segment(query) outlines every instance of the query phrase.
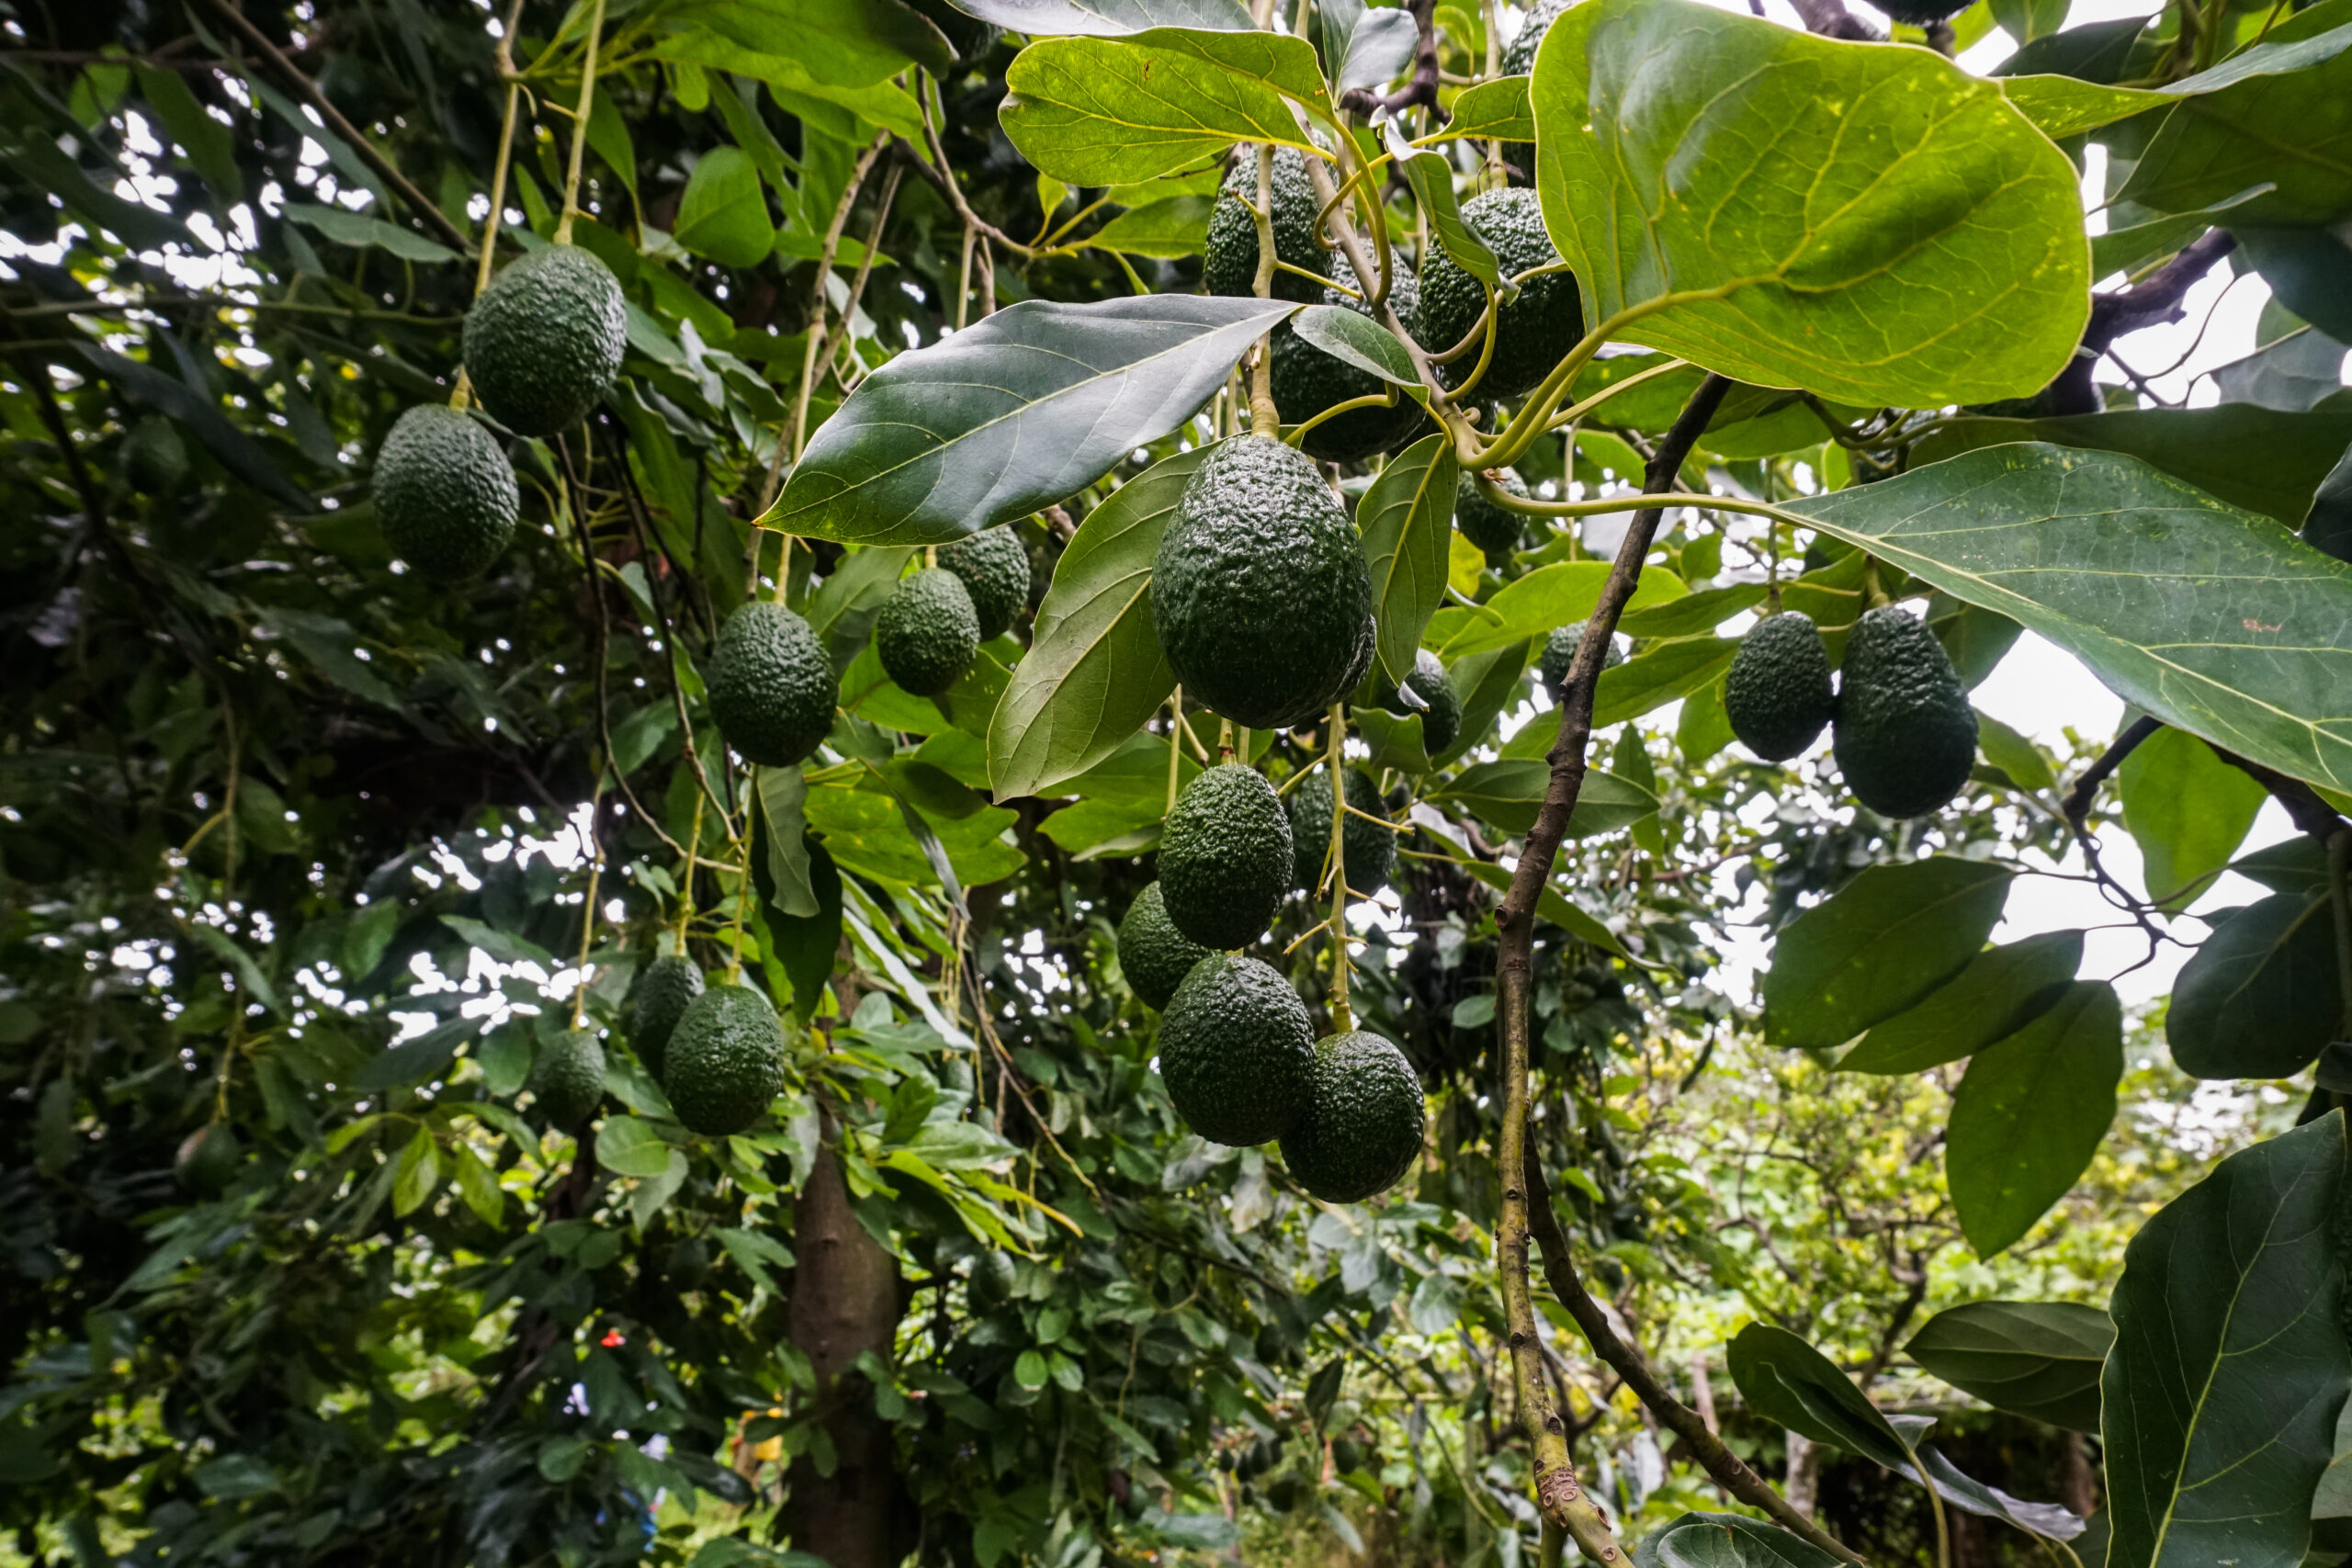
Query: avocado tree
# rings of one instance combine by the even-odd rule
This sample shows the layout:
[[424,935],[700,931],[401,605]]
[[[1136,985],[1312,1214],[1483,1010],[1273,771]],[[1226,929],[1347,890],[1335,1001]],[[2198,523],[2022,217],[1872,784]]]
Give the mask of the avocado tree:
[[[2352,1546],[2336,1432],[2352,1379],[2343,1275],[2352,997],[2352,568],[2347,1],[2196,5],[2071,28],[2048,6],[1905,4],[1890,38],[1833,0],[1802,0],[1802,27],[1690,1],[1234,0],[334,0],[288,8],[177,1],[21,12],[6,23],[6,781],[0,1558],[12,1562],[1095,1563],[1241,1548],[1449,1562],[2295,1564]],[[2262,344],[2204,408],[2166,405],[2113,351],[2223,265],[2268,285]],[[2059,649],[2131,705],[2122,732],[2056,754],[1974,707],[1996,666]],[[2148,952],[2189,951],[2160,1019],[2129,1010],[2076,930],[1991,941],[2050,876],[2090,879]],[[2130,1113],[2195,1081],[2265,1087],[2219,1143]],[[1720,974],[1736,923],[1771,938],[1756,994]],[[2242,909],[2186,912],[2228,870],[2266,890]],[[2018,48],[1989,76],[1952,58],[2000,27]],[[2136,886],[2099,858],[2118,824],[2142,851]],[[2266,801],[2297,836],[2239,853]],[[1967,1439],[1985,1407],[2018,1424],[1998,1452]]]

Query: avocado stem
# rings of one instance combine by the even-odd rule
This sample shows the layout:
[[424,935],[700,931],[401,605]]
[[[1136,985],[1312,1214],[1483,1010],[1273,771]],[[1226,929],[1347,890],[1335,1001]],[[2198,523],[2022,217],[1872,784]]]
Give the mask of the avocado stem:
[[579,977],[572,994],[571,1027],[576,1031],[582,1027],[589,976],[588,957],[594,928],[601,868],[601,840],[595,827],[601,809],[601,797],[605,767],[611,765],[609,757],[603,759],[592,794],[588,824],[585,832],[590,867],[589,881],[583,903],[583,911],[576,967]]
[[554,241],[558,245],[570,243],[581,182],[597,72],[597,56],[605,10],[605,0],[594,0],[589,23],[582,64],[582,78],[573,126],[562,209]]
[[[745,830],[741,836],[739,877],[732,926],[730,956],[728,976],[729,985],[740,983],[742,963],[742,949],[747,907],[752,896],[751,851],[754,835],[747,808]],[[748,768],[747,803],[757,796],[759,767],[753,765]]]
[[1333,800],[1328,863],[1333,888],[1329,925],[1334,946],[1334,969],[1329,1008],[1335,1032],[1346,1032],[1353,1029],[1349,999],[1349,967],[1345,919],[1348,887],[1344,858],[1345,795],[1342,773],[1346,721],[1344,705],[1335,702],[1329,709],[1327,761]]
[[[1260,299],[1270,299],[1275,272],[1276,244],[1272,221],[1272,176],[1275,151],[1272,143],[1261,143],[1257,150],[1257,197],[1253,211],[1260,252],[1253,291]],[[1279,439],[1279,421],[1271,384],[1271,332],[1259,340],[1250,370],[1250,400],[1251,434]]]
[[1172,814],[1179,792],[1183,724],[1182,714],[1182,690],[1180,684],[1174,688],[1170,700],[1169,757],[1166,811]]

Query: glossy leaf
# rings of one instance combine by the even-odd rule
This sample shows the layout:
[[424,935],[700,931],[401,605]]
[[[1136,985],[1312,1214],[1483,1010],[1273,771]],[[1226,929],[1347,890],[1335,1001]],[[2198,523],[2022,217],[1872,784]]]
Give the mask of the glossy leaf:
[[736,147],[721,146],[709,150],[696,162],[679,205],[673,237],[687,251],[729,266],[751,267],[766,259],[775,238],[761,178],[750,156]]
[[1108,221],[1086,242],[1097,247],[1163,259],[1173,259],[1200,253],[1215,198],[1197,195],[1182,195],[1129,209]]
[[2165,1017],[2166,1038],[2177,1065],[2196,1077],[2213,1079],[2286,1077],[2302,1070],[2339,1032],[2343,1009],[2330,905],[2323,894],[2277,893],[2223,918],[2180,971]]
[[1449,662],[1449,673],[1463,702],[1462,728],[1451,747],[1431,761],[1439,766],[1448,764],[1485,740],[1501,712],[1519,694],[1529,656],[1529,644],[1519,642],[1487,653],[1470,655]]
[[1752,1323],[1734,1337],[1727,1348],[1728,1370],[1750,1409],[1768,1420],[1819,1442],[1838,1447],[1903,1474],[1911,1472],[1910,1449],[1887,1418],[1837,1366],[1800,1337],[1772,1325]]
[[1507,76],[1471,86],[1455,98],[1453,107],[1453,117],[1441,134],[1447,138],[1471,137],[1526,142],[1535,139],[1535,124],[1531,101],[1531,77]]
[[[1557,563],[1537,569],[1502,586],[1484,606],[1487,615],[1454,608],[1432,618],[1431,637],[1442,637],[1441,649],[1449,660],[1520,642],[1591,615],[1611,570],[1608,563],[1591,560]],[[1688,591],[1677,576],[1661,569],[1645,570],[1627,606],[1629,611],[1679,600]]]
[[2116,771],[2124,824],[2142,851],[2147,896],[2161,906],[2186,902],[2233,857],[2268,794],[2243,771],[2222,761],[2203,740],[2169,727],[2146,738]]
[[2264,42],[2171,89],[2180,97],[2115,194],[2116,199],[2166,212],[2209,206],[2261,181],[2276,182],[2277,189],[2240,209],[2244,221],[2278,224],[2326,224],[2352,214],[2352,23],[2342,22],[2342,10],[2321,7],[2305,16],[2286,18],[2268,30]]
[[807,790],[801,767],[759,769],[757,776],[758,795],[764,825],[763,838],[770,902],[784,915],[805,918],[816,915],[820,908],[811,884],[803,811]]
[[[1535,760],[1508,759],[1474,764],[1431,793],[1430,798],[1453,801],[1510,835],[1522,834],[1532,827],[1550,783],[1550,765]],[[1567,828],[1568,837],[1578,838],[1613,831],[1657,812],[1656,794],[1616,774],[1596,771],[1587,773]]]
[[1917,1450],[1921,1469],[1946,1503],[1979,1516],[1999,1519],[2021,1529],[2055,1540],[2071,1540],[2084,1532],[2086,1521],[2062,1506],[2026,1501],[1963,1474],[1937,1449],[1922,1445]]
[[1802,387],[1852,403],[1927,406],[2032,394],[2071,357],[2087,314],[2088,257],[2075,169],[1994,85],[1928,52],[1833,41],[1683,0],[1590,0],[1569,10],[1544,38],[1533,73],[1539,189],[1547,228],[1582,285],[1589,325],[1640,306],[1656,309],[1611,335],[1661,348],[1747,382]]
[[2278,304],[2339,342],[2352,342],[2352,242],[2337,225],[2322,228],[2277,228],[2232,223],[2246,265],[2260,274]]
[[1341,62],[1331,81],[1332,91],[1340,94],[1351,88],[1382,89],[1409,65],[1418,44],[1418,29],[1410,14],[1400,8],[1385,7],[1363,10],[1349,35]]
[[1445,596],[1447,556],[1459,469],[1449,437],[1433,433],[1388,461],[1357,506],[1357,525],[1371,568],[1380,664],[1395,681],[1413,671],[1423,632]]
[[[1384,127],[1385,145],[1403,174],[1429,223],[1430,231],[1449,258],[1465,272],[1493,288],[1502,286],[1498,260],[1484,238],[1461,214],[1453,186],[1453,166],[1440,153],[1414,149],[1393,120]],[[1431,351],[1442,351],[1454,345],[1430,344]]]
[[1612,669],[1604,670],[1597,684],[1593,723],[1598,728],[1641,716],[1708,685],[1723,676],[1736,652],[1737,639],[1697,637],[1660,644]]
[[2021,1239],[2086,1170],[2114,1119],[2117,1086],[2123,1069],[2121,1006],[2111,985],[2076,980],[2052,1006],[2018,1032],[1975,1053],[1954,1099],[1945,1145],[1946,1182],[1965,1237],[1981,1258],[1992,1258]]
[[1116,36],[1166,27],[1210,30],[1244,31],[1256,26],[1240,0],[955,0],[959,9],[1011,30],[1036,38],[1057,36]]
[[1430,763],[1427,754],[1421,716],[1416,714],[1400,716],[1377,708],[1355,708],[1351,710],[1351,727],[1355,738],[1363,739],[1371,751],[1368,761],[1374,769],[1392,767],[1409,774],[1419,775],[1430,771]]
[[1840,1070],[1885,1075],[1917,1072],[1964,1058],[2024,1027],[2058,1001],[2081,964],[2084,933],[2076,930],[2043,933],[1979,953],[1952,979],[1910,1009],[1874,1026],[1838,1063]]
[[2077,1430],[2097,1433],[2099,1420],[2099,1382],[2104,1359],[2116,1336],[2112,1320],[2099,1308],[2072,1303],[1986,1301],[1950,1308],[1929,1319],[1905,1347],[1908,1357],[1929,1373],[2000,1410]]
[[1871,866],[1828,900],[1799,916],[1780,932],[1762,987],[1767,1039],[1777,1045],[1801,1047],[1833,1047],[1914,1005],[1962,970],[1978,953],[2006,904],[2013,874],[2002,865],[1939,855],[1914,862]]
[[1357,310],[1338,306],[1312,305],[1301,310],[1292,321],[1293,330],[1305,341],[1365,373],[1427,396],[1408,352],[1395,335]]
[[2342,1325],[2346,1120],[2341,1111],[2227,1157],[2212,1174],[2163,1208],[2131,1241],[2110,1307],[2118,1334],[2102,1378],[2102,1426],[2111,1532],[2109,1568],[2204,1568],[2225,1562],[2245,1568],[2294,1568],[2305,1556],[2314,1490],[2332,1456],[2334,1427],[2352,1379],[2352,1348]]
[[918,63],[940,77],[953,73],[953,57],[941,34],[907,6],[875,0],[689,0],[672,13],[679,21],[709,28],[758,53],[796,58],[818,82],[848,88],[872,87]]
[[1793,1535],[1756,1519],[1741,1516],[1694,1512],[1683,1515],[1649,1534],[1634,1548],[1633,1568],[1835,1568],[1841,1560]]
[[763,525],[785,531],[854,543],[927,544],[947,542],[1057,502],[1095,480],[1137,448],[1171,434],[1206,400],[1250,344],[1296,308],[1286,302],[1196,296],[1150,296],[1078,305],[1023,300],[930,347],[901,355],[866,378],[814,437]]

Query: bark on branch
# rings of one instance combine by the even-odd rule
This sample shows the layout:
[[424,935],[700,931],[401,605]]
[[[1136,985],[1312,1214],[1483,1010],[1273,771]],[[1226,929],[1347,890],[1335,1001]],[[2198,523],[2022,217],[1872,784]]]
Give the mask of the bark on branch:
[[2091,376],[2096,364],[2120,337],[2153,325],[2182,321],[2186,293],[2236,247],[2235,235],[2217,228],[2208,231],[2136,285],[2116,292],[2094,296],[2089,321],[2075,357],[2043,392],[2042,400],[2052,414],[2095,413],[2102,406]]
[[1408,8],[1417,26],[1419,37],[1413,73],[1396,92],[1383,96],[1362,87],[1351,87],[1340,96],[1339,107],[1371,118],[1384,112],[1393,116],[1417,106],[1438,109],[1438,89],[1441,74],[1434,21],[1435,0],[1411,0]]

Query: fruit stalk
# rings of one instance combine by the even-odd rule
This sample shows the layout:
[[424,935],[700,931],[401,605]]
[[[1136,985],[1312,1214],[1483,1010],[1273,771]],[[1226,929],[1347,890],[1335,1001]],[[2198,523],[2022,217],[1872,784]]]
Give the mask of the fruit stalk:
[[[588,979],[588,960],[594,921],[602,860],[601,840],[596,825],[601,810],[603,767],[592,791],[588,820],[584,832],[589,855],[590,874],[584,901],[578,955],[575,968],[580,976],[572,995],[571,1029],[582,1028]],[[609,753],[603,761],[606,767],[610,765]]]
[[1343,705],[1335,702],[1329,710],[1327,765],[1331,783],[1333,806],[1329,852],[1329,873],[1333,881],[1330,930],[1334,946],[1334,972],[1329,1005],[1333,1032],[1345,1032],[1354,1028],[1349,1002],[1350,970],[1346,941],[1345,912],[1348,892],[1343,835],[1347,818],[1342,767],[1344,759],[1345,711]]
[[554,241],[559,245],[570,243],[582,170],[597,69],[597,57],[605,15],[605,0],[594,0],[584,49],[582,84],[575,114],[562,208]]
[[[1272,219],[1274,149],[1271,143],[1257,147],[1257,197],[1254,211],[1258,238],[1258,267],[1254,287],[1257,298],[1270,299],[1277,257]],[[1260,339],[1250,375],[1250,431],[1255,435],[1279,437],[1279,420],[1272,388],[1272,333]]]

